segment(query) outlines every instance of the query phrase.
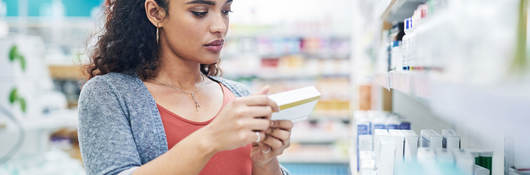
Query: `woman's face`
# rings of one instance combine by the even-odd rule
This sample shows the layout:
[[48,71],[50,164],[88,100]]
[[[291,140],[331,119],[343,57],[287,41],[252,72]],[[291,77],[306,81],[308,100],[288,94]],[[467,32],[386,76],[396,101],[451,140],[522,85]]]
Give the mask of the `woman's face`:
[[160,37],[161,44],[164,44],[175,55],[183,59],[199,62],[201,64],[213,64],[218,62],[220,56],[220,52],[224,44],[224,38],[227,32],[229,23],[229,14],[231,11],[231,6],[232,0],[169,0],[168,16],[164,19]]

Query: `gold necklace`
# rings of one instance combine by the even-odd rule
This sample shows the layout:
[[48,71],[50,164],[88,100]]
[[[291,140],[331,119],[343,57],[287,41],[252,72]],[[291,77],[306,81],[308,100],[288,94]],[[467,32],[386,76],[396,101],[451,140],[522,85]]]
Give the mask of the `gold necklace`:
[[[155,79],[151,79],[154,81],[158,84],[175,90],[180,91],[184,93],[189,95],[195,104],[195,108],[197,112],[200,107],[200,105],[197,99],[196,98],[195,93],[197,92],[191,91],[187,91],[177,87],[175,87],[171,85],[163,83]],[[204,81],[204,78],[201,74],[201,82]]]

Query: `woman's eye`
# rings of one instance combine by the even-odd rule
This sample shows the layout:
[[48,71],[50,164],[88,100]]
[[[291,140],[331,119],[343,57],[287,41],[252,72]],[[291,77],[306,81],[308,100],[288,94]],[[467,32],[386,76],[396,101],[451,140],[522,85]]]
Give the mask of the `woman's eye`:
[[201,12],[191,11],[193,14],[194,15],[198,17],[203,17],[209,12]]
[[224,15],[228,15],[232,12],[234,11],[228,10],[222,10],[222,12]]

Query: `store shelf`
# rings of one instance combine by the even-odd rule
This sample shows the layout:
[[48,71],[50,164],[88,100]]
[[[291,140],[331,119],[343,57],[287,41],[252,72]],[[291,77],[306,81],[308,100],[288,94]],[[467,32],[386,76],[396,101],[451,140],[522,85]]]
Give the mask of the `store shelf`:
[[49,68],[50,76],[54,79],[67,79],[80,80],[84,78],[82,71],[82,68],[84,68],[80,65],[49,65],[48,68]]
[[89,30],[94,30],[96,27],[86,27],[89,26],[95,26],[97,22],[90,18],[84,17],[65,17],[59,24],[55,21],[50,22],[50,19],[46,18],[38,17],[27,17],[21,20],[21,19],[17,17],[5,17],[6,20],[10,27],[15,27],[20,28],[24,27],[33,28],[57,28],[59,25],[62,29],[66,28],[69,29],[84,30],[82,31]]
[[[31,131],[49,130],[49,131],[61,128],[77,128],[78,120],[77,114],[77,110],[63,110],[44,115],[25,118],[19,118],[19,122],[24,130]],[[7,135],[1,135],[4,134],[10,134],[15,133],[18,131],[16,127],[12,123],[11,121],[5,121],[5,128],[0,128],[0,138]]]
[[[20,128],[11,121],[6,120],[8,126],[4,129],[0,129],[0,140],[2,140],[2,144],[0,144],[0,155],[5,155],[16,146],[20,139],[22,139],[17,148],[18,151],[14,154],[15,158],[20,156],[33,155],[38,155],[50,150],[50,134],[56,130],[66,128],[73,129],[77,128],[78,119],[76,110],[62,110],[43,115],[23,117],[18,118],[21,127]],[[0,115],[0,119],[4,117]],[[24,136],[20,137],[22,133]]]
[[[315,113],[317,114],[313,114],[308,118],[311,119],[323,119],[340,120],[348,120],[348,122],[351,118],[351,115],[333,114]],[[349,110],[348,113],[351,113]]]
[[[387,89],[393,89],[409,96],[419,97],[427,101],[432,108],[442,116],[456,116],[466,114],[474,114],[469,120],[475,120],[484,119],[486,115],[492,117],[488,122],[499,124],[504,124],[507,126],[516,126],[523,119],[521,115],[530,113],[530,108],[523,104],[530,104],[530,93],[526,90],[530,89],[530,84],[522,84],[515,82],[509,82],[487,85],[474,85],[470,83],[462,82],[451,82],[437,79],[425,72],[387,72],[389,73],[376,75],[375,79],[375,83]],[[514,117],[521,117],[519,120],[506,120],[498,117],[509,113]],[[512,115],[514,114],[522,114],[520,115]],[[483,124],[483,122],[477,124]]]
[[[463,132],[469,138],[474,140],[467,142],[472,146],[479,148],[485,148],[492,149],[497,157],[494,157],[494,174],[499,174],[505,160],[512,160],[515,166],[522,167],[528,167],[530,164],[528,157],[530,154],[530,141],[522,138],[528,138],[527,134],[530,130],[527,124],[530,111],[530,93],[528,93],[529,85],[517,85],[509,83],[487,87],[467,85],[460,83],[434,82],[432,88],[432,96],[429,100],[429,104],[433,111],[443,118],[443,120],[453,124]],[[512,152],[512,155],[506,155],[507,152]]]
[[348,139],[348,136],[335,132],[310,132],[307,134],[302,134],[298,133],[296,134],[292,134],[291,138],[291,142],[295,143],[314,144],[330,144],[336,142],[337,140],[344,139]]
[[428,98],[431,94],[431,80],[429,77],[428,73],[424,72],[389,72],[375,75],[375,83],[387,89],[392,89],[408,95],[424,98]]
[[[346,32],[339,28],[332,28],[328,25],[324,25],[321,23],[317,23],[298,21],[302,23],[291,24],[287,23],[269,24],[265,24],[261,25],[257,24],[231,24],[230,27],[229,37],[247,37],[251,36],[270,37],[293,37],[300,36],[323,37],[339,37],[344,38],[349,37],[349,33]],[[301,28],[303,29],[294,30],[297,28]]]
[[61,150],[55,149],[45,150],[36,154],[32,154],[16,157],[10,160],[1,166],[0,167],[0,174],[4,175],[9,174],[18,174],[22,175],[27,174],[52,175],[67,174],[74,175],[85,175],[87,171],[83,168],[82,161],[72,158],[68,153]]
[[351,75],[347,73],[326,73],[322,74],[312,75],[304,74],[306,75],[299,73],[301,74],[296,73],[298,74],[262,74],[258,76],[260,79],[269,80],[277,80],[296,79],[309,79],[328,78],[347,78]]
[[332,155],[333,154],[328,154],[316,155],[310,152],[308,153],[301,154],[293,153],[289,153],[289,156],[281,156],[278,158],[280,162],[285,163],[340,163],[347,164],[349,161],[349,159]]
[[278,157],[278,160],[282,163],[320,163],[349,164],[349,155],[341,153],[341,151],[336,149],[332,146],[312,145],[301,145],[295,144],[286,150],[284,154]]
[[291,142],[299,144],[311,144],[328,145],[336,143],[341,141],[348,140],[353,135],[348,131],[351,131],[351,125],[342,121],[344,120],[337,120],[326,118],[321,119],[312,119],[297,121],[295,121],[295,127],[293,127],[291,137]]
[[[72,128],[76,128],[78,123],[77,116],[77,110],[60,110],[62,111],[53,112],[49,114],[27,118],[20,119],[23,129],[32,130],[51,130],[65,127]],[[9,131],[10,130],[15,128],[7,127]]]
[[[372,3],[360,4],[360,8],[374,7],[382,10],[376,10],[375,16],[380,15],[382,19],[375,19],[368,13],[365,20],[369,21],[355,26],[354,33],[358,32],[356,36],[369,36],[368,43],[356,43],[360,50],[377,50],[377,54],[360,54],[354,64],[363,65],[364,61],[376,62],[364,76],[361,69],[358,74],[364,78],[372,80],[374,84],[392,90],[392,111],[409,119],[415,130],[426,128],[435,129],[452,128],[460,134],[462,139],[462,148],[467,149],[475,148],[493,151],[493,175],[503,174],[505,162],[511,159],[517,167],[528,167],[530,163],[528,159],[530,143],[524,133],[530,132],[527,126],[530,100],[530,76],[526,73],[513,73],[513,45],[516,41],[512,38],[524,38],[511,33],[516,30],[515,16],[519,1],[495,2],[464,2],[416,0],[388,0],[388,4]],[[413,16],[411,28],[400,29],[388,27]],[[394,71],[401,66],[418,66],[408,71],[396,71],[386,72],[388,64]],[[376,104],[389,99],[382,95],[374,93]],[[389,41],[400,43],[391,49],[387,49]],[[491,23],[501,18],[504,24]],[[496,42],[495,46],[487,44],[468,44],[472,43],[489,43]],[[352,167],[355,167],[356,160],[352,154]],[[398,37],[404,32],[407,33],[402,40]],[[387,33],[381,40],[379,33]],[[510,149],[513,156],[505,156]],[[373,28],[381,29],[377,31],[367,30]],[[493,8],[496,13],[489,13]],[[488,25],[495,26],[483,28]]]
[[[431,96],[428,100],[431,107],[435,112],[441,114],[445,120],[462,125],[468,128],[477,129],[476,133],[493,134],[493,132],[502,132],[508,136],[515,138],[522,138],[527,137],[524,133],[530,132],[530,128],[526,126],[528,119],[530,99],[530,94],[528,91],[530,84],[525,85],[512,83],[506,83],[501,85],[487,86],[477,86],[460,83],[453,83],[437,81],[432,81],[431,92]],[[530,148],[530,143],[525,144]]]
[[[378,74],[375,78],[377,84],[388,89],[393,89],[408,96],[421,98],[439,119],[452,125],[462,134],[468,139],[466,147],[488,148],[493,150],[498,156],[495,161],[497,166],[502,164],[503,156],[501,155],[504,151],[503,139],[506,138],[513,140],[514,145],[511,149],[521,155],[528,155],[530,152],[526,148],[530,147],[530,142],[516,138],[525,138],[530,129],[526,126],[528,119],[530,99],[530,94],[528,91],[530,84],[525,84],[518,81],[506,81],[484,85],[473,84],[468,82],[446,81],[433,78],[426,73],[414,72],[390,72],[386,74]],[[523,157],[514,154],[514,159],[520,162],[528,161]]]
[[393,22],[402,21],[407,18],[413,15],[413,13],[417,6],[421,4],[426,2],[426,0],[392,0],[381,16],[382,19],[388,22]]
[[[422,71],[409,71],[405,72],[392,72],[376,74],[373,80],[376,84],[388,89],[392,89],[407,96],[420,98],[421,102],[425,103],[428,108],[439,120],[449,124],[458,130],[465,140],[463,147],[472,148],[486,148],[494,151],[494,174],[498,174],[502,170],[505,148],[504,141],[505,137],[514,140],[513,152],[521,153],[519,155],[528,155],[530,152],[526,148],[530,147],[530,142],[518,139],[526,137],[524,133],[530,132],[530,130],[525,124],[528,119],[527,115],[530,111],[527,104],[530,104],[530,93],[528,93],[530,86],[525,80],[508,79],[484,83],[480,83],[456,79],[443,79],[441,74],[437,73]],[[513,155],[514,159],[520,162],[528,161],[522,156]],[[426,121],[431,120],[426,118],[416,122]],[[406,101],[400,101],[402,105]],[[417,109],[419,112],[423,109]]]
[[223,76],[237,79],[240,78],[249,78],[272,81],[273,80],[313,80],[321,78],[349,78],[350,74],[346,73],[328,73],[313,75],[311,75],[306,72],[302,73],[295,73],[289,74],[283,73],[285,74],[279,73],[262,73],[258,74],[234,73],[224,74]]

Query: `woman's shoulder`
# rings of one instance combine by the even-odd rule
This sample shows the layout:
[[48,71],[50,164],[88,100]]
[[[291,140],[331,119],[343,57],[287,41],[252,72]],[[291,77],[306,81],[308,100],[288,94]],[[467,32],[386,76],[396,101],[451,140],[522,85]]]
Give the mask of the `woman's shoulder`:
[[135,89],[141,86],[142,81],[138,78],[136,76],[122,73],[116,73],[112,72],[103,75],[99,75],[94,77],[89,80],[83,85],[82,90],[86,90],[91,91],[101,89],[105,89],[110,88],[116,90],[124,91],[132,89]]
[[112,97],[120,99],[124,98],[127,99],[131,96],[136,96],[136,98],[140,98],[135,94],[140,94],[143,84],[141,80],[135,76],[127,74],[119,73],[107,73],[109,74],[95,76],[89,80],[83,85],[81,89],[81,93],[79,99],[79,103],[85,102],[89,103],[94,100],[98,100],[112,98]]
[[241,97],[244,96],[248,96],[250,93],[248,86],[247,86],[242,83],[235,81],[231,80],[216,76],[209,77],[221,83],[225,86],[237,96]]

